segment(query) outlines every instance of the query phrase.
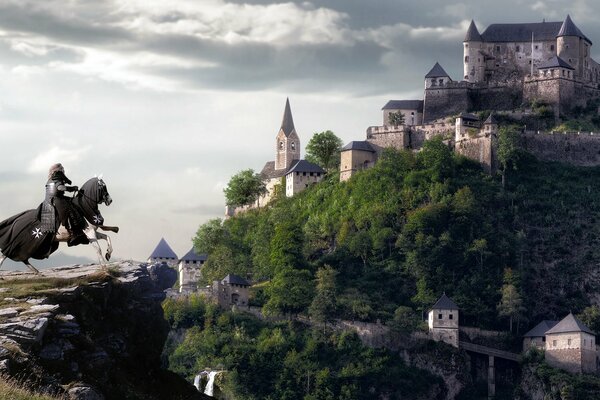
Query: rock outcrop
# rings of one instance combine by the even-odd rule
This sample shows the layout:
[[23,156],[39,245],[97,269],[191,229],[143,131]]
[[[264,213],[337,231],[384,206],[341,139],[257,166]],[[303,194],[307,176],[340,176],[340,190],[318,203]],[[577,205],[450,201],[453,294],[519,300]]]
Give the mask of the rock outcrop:
[[134,262],[118,262],[105,268],[95,265],[64,267],[47,270],[38,275],[19,273],[3,274],[0,283],[0,373],[21,380],[39,392],[64,395],[72,399],[98,400],[103,399],[201,399],[208,398],[197,392],[194,386],[179,376],[161,368],[160,356],[169,331],[169,325],[163,317],[161,302],[164,298],[163,290],[172,286],[176,279],[176,272],[165,265],[147,265]]

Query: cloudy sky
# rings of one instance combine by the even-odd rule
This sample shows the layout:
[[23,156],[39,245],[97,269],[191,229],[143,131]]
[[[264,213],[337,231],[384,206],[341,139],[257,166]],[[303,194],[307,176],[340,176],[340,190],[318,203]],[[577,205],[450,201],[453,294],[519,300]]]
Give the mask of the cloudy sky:
[[[0,0],[0,220],[25,209],[36,207],[42,199],[48,166],[62,161],[68,176],[79,185],[96,174],[103,173],[115,203],[102,211],[108,224],[119,225],[123,231],[114,237],[115,257],[145,259],[163,236],[180,256],[189,250],[196,228],[208,219],[224,215],[223,188],[231,175],[244,168],[261,169],[265,162],[274,158],[274,138],[280,125],[285,99],[289,95],[296,127],[304,146],[314,132],[331,129],[346,142],[363,138],[366,127],[381,124],[380,108],[389,99],[422,98],[423,76],[437,60],[455,80],[462,75],[462,41],[470,19],[474,19],[481,31],[494,22],[516,22],[561,21],[568,14],[592,41],[600,41],[600,27],[595,21],[600,12],[600,2],[589,0],[420,1],[386,0],[326,0],[281,2],[262,0]],[[86,247],[60,250],[72,257],[93,257],[93,249]],[[600,60],[600,46],[591,54]],[[50,258],[61,264],[65,256]]]

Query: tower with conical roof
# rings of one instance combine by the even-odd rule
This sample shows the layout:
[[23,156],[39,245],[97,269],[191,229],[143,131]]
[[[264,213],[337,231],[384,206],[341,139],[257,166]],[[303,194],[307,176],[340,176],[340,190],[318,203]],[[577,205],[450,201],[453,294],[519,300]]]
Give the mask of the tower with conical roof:
[[472,19],[463,42],[464,54],[463,64],[464,62],[464,80],[471,82],[479,82],[484,80],[485,62],[484,57],[481,52],[483,41],[482,37],[477,28],[473,20]]
[[429,331],[432,339],[436,341],[442,341],[458,348],[459,346],[459,307],[444,293],[431,308],[428,314],[428,321]]
[[567,15],[557,35],[557,53],[558,57],[566,62],[574,68],[576,76],[583,78],[583,71],[589,64],[591,42],[579,29],[573,22],[569,15]]
[[172,266],[176,264],[178,259],[175,253],[163,237],[158,244],[146,262],[153,263],[159,262],[160,263],[164,262]]
[[584,323],[579,320],[570,312],[567,316],[545,332],[545,360],[550,365],[574,373],[596,373],[597,369],[596,365],[596,351],[595,334]]
[[288,170],[294,160],[300,160],[300,141],[294,125],[289,99],[289,97],[286,101],[281,127],[276,137],[276,149],[275,170]]

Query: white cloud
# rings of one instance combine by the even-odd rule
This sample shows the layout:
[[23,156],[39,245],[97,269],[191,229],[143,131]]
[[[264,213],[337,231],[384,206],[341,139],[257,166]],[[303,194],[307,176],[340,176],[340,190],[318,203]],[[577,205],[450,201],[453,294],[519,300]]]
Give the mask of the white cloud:
[[33,173],[46,172],[51,165],[58,162],[62,163],[64,165],[73,166],[79,164],[90,149],[89,146],[78,148],[67,148],[56,146],[54,146],[49,149],[40,153],[33,158],[28,168],[28,172]]

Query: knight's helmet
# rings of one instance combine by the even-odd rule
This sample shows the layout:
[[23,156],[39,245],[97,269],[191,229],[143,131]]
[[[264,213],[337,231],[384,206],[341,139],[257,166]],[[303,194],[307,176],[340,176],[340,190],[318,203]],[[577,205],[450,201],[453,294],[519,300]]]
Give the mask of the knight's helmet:
[[57,163],[55,164],[54,164],[50,167],[48,175],[49,179],[51,178],[53,174],[59,171],[64,173],[64,168],[61,163]]

